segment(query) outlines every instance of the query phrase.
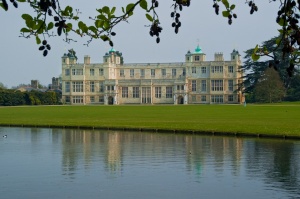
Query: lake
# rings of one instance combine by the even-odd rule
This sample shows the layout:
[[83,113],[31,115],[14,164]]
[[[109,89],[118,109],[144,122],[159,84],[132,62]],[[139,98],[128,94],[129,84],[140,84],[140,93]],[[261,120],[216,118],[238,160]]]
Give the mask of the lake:
[[122,198],[162,198],[166,199],[199,198],[239,198],[248,199],[300,198],[300,141],[292,140],[245,138],[175,134],[168,134],[137,132],[70,129],[26,128],[18,128],[0,127],[0,198],[6,199],[31,198]]

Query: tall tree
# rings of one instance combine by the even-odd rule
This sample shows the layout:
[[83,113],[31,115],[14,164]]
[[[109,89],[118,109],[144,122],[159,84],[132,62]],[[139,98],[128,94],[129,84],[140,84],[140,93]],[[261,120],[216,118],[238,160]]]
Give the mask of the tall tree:
[[300,101],[300,74],[298,74],[293,77],[291,81],[290,86],[287,91],[287,94],[285,99],[288,101]]
[[254,92],[255,98],[257,102],[268,102],[270,103],[282,101],[283,98],[285,93],[285,89],[282,81],[280,77],[278,72],[273,68],[268,67],[264,72],[264,73],[258,80],[257,84],[255,85]]
[[[259,80],[264,74],[266,69],[270,67],[275,69],[278,73],[283,83],[285,89],[288,90],[298,85],[290,83],[298,76],[299,72],[296,68],[291,71],[288,70],[290,63],[291,65],[291,60],[287,53],[284,57],[282,51],[283,45],[277,46],[276,41],[279,37],[275,37],[263,42],[262,44],[267,51],[272,51],[274,56],[275,56],[275,60],[271,59],[267,59],[260,61],[253,61],[252,56],[255,49],[250,49],[244,52],[246,53],[245,58],[244,56],[245,61],[241,69],[243,70],[244,76],[244,83],[243,81],[244,92],[247,93],[247,101],[254,102],[255,100],[254,89],[257,84]],[[288,72],[293,72],[289,76]]]
[[0,89],[5,89],[6,88],[2,82],[0,82]]

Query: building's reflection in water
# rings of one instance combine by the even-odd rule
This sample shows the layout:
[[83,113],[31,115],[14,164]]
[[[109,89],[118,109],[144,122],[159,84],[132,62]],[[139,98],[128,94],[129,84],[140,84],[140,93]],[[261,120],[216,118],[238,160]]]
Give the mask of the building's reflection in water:
[[121,146],[122,141],[122,137],[120,133],[110,133],[108,134],[107,147],[106,158],[106,163],[108,170],[112,173],[116,173],[120,171],[121,171],[122,149],[121,151],[122,145]]
[[[212,169],[216,175],[222,176],[225,170],[229,170],[233,176],[240,176],[242,168],[250,178],[262,178],[268,183],[274,183],[286,190],[292,189],[296,186],[300,185],[298,172],[300,171],[299,164],[299,144],[297,149],[292,141],[268,140],[247,139],[231,137],[204,136],[173,134],[166,134],[130,132],[117,132],[62,129],[62,154],[63,174],[71,178],[75,178],[76,170],[82,169],[89,170],[96,163],[110,175],[118,175],[135,164],[154,164],[156,166],[164,162],[177,163],[182,162],[186,169],[182,171],[200,177],[209,169]],[[33,131],[33,139],[36,139],[37,134]],[[146,161],[157,161],[153,163]],[[105,164],[99,164],[100,161]]]

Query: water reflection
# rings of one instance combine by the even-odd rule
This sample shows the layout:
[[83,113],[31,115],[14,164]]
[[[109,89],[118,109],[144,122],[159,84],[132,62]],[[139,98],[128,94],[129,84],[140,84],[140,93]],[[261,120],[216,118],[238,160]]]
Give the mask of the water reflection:
[[258,140],[248,145],[246,153],[246,156],[249,157],[249,161],[247,165],[246,164],[247,172],[249,177],[253,177],[264,176],[264,180],[267,185],[273,187],[279,188],[284,190],[288,192],[290,191],[299,197],[300,195],[299,185],[300,180],[299,176],[300,166],[300,147],[299,142],[283,141],[279,141],[273,142],[273,140]]
[[194,174],[200,178],[206,167],[212,167],[217,176],[223,176],[224,170],[230,170],[233,176],[240,176],[241,168],[244,165],[247,171],[247,177],[252,178],[261,178],[265,181],[266,185],[283,189],[288,192],[291,191],[295,194],[300,194],[299,187],[299,143],[295,141],[246,139],[240,138],[185,135],[163,134],[120,132],[106,132],[79,130],[62,130],[63,135],[62,139],[63,149],[63,166],[65,174],[70,175],[74,174],[81,158],[86,166],[93,164],[95,158],[103,157],[105,169],[114,175],[121,173],[125,166],[137,164],[144,164],[145,168],[150,165],[155,167],[161,165],[165,162],[179,164],[185,161],[185,171]]
[[[34,167],[46,167],[48,172],[52,171],[54,176],[53,181],[59,180],[63,183],[76,183],[81,187],[83,182],[89,187],[93,181],[97,186],[101,186],[101,190],[111,193],[111,197],[133,198],[131,194],[125,191],[144,184],[143,188],[133,191],[141,194],[136,196],[143,196],[144,192],[150,193],[154,190],[160,190],[172,196],[163,198],[180,198],[188,196],[195,198],[201,193],[204,198],[220,198],[225,192],[227,197],[255,198],[294,198],[299,196],[300,176],[300,142],[288,140],[248,139],[229,137],[203,136],[193,135],[147,133],[69,129],[7,128],[0,128],[0,133],[8,132],[9,139],[0,139],[0,159],[8,159],[9,154],[19,158],[29,157],[28,162],[33,161]],[[0,170],[0,179],[13,178]],[[111,183],[116,188],[122,190],[119,194],[112,192]],[[101,193],[99,188],[93,190],[97,196]],[[9,168],[11,163],[7,162],[3,166]],[[50,173],[41,173],[40,176],[47,175]],[[58,177],[62,175],[66,182]],[[79,195],[71,198],[80,198],[80,194]]]

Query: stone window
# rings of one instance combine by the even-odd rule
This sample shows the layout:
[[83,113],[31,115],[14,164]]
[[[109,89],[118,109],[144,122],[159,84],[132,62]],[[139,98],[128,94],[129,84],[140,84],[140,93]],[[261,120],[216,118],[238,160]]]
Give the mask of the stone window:
[[212,95],[211,98],[211,102],[214,103],[223,103],[223,95]]
[[72,91],[75,92],[83,92],[83,82],[81,81],[76,82],[78,81],[74,82],[73,81],[72,86],[73,86]]
[[223,66],[213,66],[211,67],[212,73],[223,73]]
[[130,77],[134,77],[134,69],[130,69]]
[[94,69],[90,69],[90,76],[94,76]]
[[65,92],[70,92],[70,82],[65,82]]
[[192,73],[194,73],[195,75],[196,71],[196,67],[192,67]]
[[122,87],[122,98],[128,98],[128,87]]
[[203,92],[206,92],[207,90],[207,85],[206,80],[201,80],[201,88]]
[[95,97],[94,96],[90,96],[90,102],[93,103],[95,102]]
[[83,75],[83,69],[72,69],[72,75]]
[[233,66],[228,66],[228,71],[229,73],[233,73]]
[[95,92],[95,85],[94,81],[91,81],[90,84],[90,92]]
[[151,77],[155,77],[155,69],[151,69]]
[[223,91],[223,80],[211,80],[211,90],[214,91]]
[[172,76],[175,77],[176,77],[176,69],[172,69]]
[[173,96],[173,88],[171,87],[166,87],[166,98],[172,98]]
[[125,77],[124,70],[125,69],[120,69],[120,77]]
[[133,87],[133,98],[139,98],[139,87]]
[[65,69],[65,76],[70,76],[70,69]]
[[82,104],[83,102],[83,96],[73,96],[72,100],[73,104]]
[[162,75],[162,76],[166,76],[166,69],[161,69]]
[[233,91],[233,80],[228,80],[228,89],[229,91]]
[[104,71],[103,68],[100,68],[99,71],[99,76],[103,76],[104,75]]
[[100,103],[104,103],[104,96],[99,96],[99,101]]
[[141,77],[145,77],[145,69],[140,69],[140,75]]
[[195,92],[196,90],[196,80],[192,80],[192,91]]
[[161,87],[155,87],[155,98],[161,98]]
[[65,101],[66,103],[70,103],[70,96],[65,96]]
[[99,86],[100,84],[99,88],[99,92],[104,92],[104,86],[103,82],[99,82]]

